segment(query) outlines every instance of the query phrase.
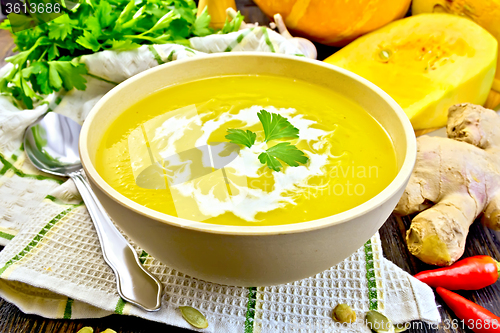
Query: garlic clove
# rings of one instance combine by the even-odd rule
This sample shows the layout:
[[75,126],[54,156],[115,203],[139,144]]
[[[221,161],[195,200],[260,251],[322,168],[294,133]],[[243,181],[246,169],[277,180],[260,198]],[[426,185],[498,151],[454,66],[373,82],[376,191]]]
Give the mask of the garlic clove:
[[287,29],[282,16],[279,13],[274,15],[274,23],[278,29],[279,33],[284,37],[292,41],[306,57],[313,59],[317,59],[317,50],[314,44],[309,40],[304,38],[298,37],[293,37]]

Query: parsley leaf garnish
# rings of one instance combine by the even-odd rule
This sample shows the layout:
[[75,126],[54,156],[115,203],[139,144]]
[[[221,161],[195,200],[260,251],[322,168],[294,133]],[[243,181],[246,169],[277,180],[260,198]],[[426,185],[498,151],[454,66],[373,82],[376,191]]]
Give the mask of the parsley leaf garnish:
[[249,130],[243,131],[245,130],[237,129],[227,129],[228,133],[230,133],[225,136],[226,139],[230,140],[231,143],[240,144],[241,144],[248,147],[249,149],[255,142],[256,138],[256,134],[253,132]]
[[261,110],[258,114],[258,116],[263,126],[265,135],[265,142],[272,140],[283,138],[298,138],[299,130],[292,125],[286,118],[278,114],[274,113],[270,113],[265,110]]
[[[294,145],[288,142],[283,142],[269,148],[258,156],[259,161],[273,170],[279,172],[283,166],[279,160],[292,167],[296,167],[300,164],[305,164],[309,159],[305,154]],[[261,110],[258,114],[259,119],[263,127],[265,136],[264,142],[282,138],[299,138],[299,130],[292,125],[285,117],[275,113],[270,113],[265,110]],[[257,134],[249,130],[233,129],[227,129],[228,134],[224,137],[232,143],[244,145],[249,148],[255,143]]]
[[264,152],[258,156],[259,160],[262,164],[266,164],[269,168],[275,171],[279,171],[283,166],[278,159],[284,162],[290,166],[295,167],[299,166],[299,163],[304,164],[308,161],[308,157],[304,155],[304,153],[295,146],[287,142],[282,142],[268,149]]

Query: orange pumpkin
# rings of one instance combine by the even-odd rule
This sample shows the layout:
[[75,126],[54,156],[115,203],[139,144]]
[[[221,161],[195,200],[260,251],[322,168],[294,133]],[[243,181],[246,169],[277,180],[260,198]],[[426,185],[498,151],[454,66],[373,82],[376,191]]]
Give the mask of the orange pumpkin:
[[335,46],[344,46],[361,35],[379,28],[396,19],[403,17],[408,10],[411,0],[359,0],[355,1],[341,0],[253,0],[263,12],[272,17],[275,13],[280,13],[284,18],[288,28],[295,33],[324,44]]

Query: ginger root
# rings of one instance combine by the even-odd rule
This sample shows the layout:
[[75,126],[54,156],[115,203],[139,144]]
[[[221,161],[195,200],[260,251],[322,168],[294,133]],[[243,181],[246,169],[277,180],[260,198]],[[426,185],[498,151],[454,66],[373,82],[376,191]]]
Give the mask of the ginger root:
[[406,215],[421,212],[413,218],[412,223],[406,237],[408,249],[414,255],[426,263],[443,266],[450,265],[463,255],[469,227],[479,215],[483,214],[481,220],[484,225],[495,230],[500,230],[500,117],[493,111],[476,105],[460,104],[451,107],[448,113],[447,138],[422,136],[417,139],[418,147],[416,164],[406,189],[395,209],[395,214]]

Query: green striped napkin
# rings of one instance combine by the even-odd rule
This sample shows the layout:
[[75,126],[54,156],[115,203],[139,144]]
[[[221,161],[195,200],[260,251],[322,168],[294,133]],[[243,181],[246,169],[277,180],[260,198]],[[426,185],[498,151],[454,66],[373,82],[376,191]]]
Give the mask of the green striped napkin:
[[[117,294],[113,272],[102,259],[97,237],[84,205],[80,203],[73,184],[69,181],[53,189],[30,215],[28,224],[17,234],[0,254],[0,296],[15,304],[26,313],[33,313],[52,318],[78,318],[101,317],[114,313],[132,315],[185,328],[193,328],[181,317],[179,306],[192,306],[204,313],[210,323],[205,332],[292,332],[307,329],[313,331],[370,332],[362,321],[364,312],[374,309],[385,313],[396,323],[419,319],[434,323],[440,320],[431,289],[407,274],[383,258],[380,240],[377,234],[361,248],[340,264],[313,277],[285,285],[249,288],[218,285],[187,276],[164,265],[137,247],[137,251],[144,265],[161,280],[165,288],[160,312],[148,313],[123,301]],[[330,318],[332,310],[338,303],[347,303],[355,310],[360,320],[352,325],[342,328]]]

